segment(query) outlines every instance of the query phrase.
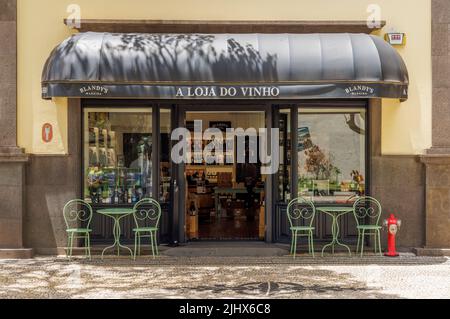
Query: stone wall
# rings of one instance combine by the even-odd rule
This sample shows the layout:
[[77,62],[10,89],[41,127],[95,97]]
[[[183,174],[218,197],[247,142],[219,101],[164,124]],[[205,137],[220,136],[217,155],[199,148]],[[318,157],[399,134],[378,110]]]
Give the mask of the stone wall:
[[433,71],[432,138],[432,146],[422,158],[422,162],[426,165],[426,238],[424,248],[417,249],[420,254],[450,254],[450,134],[450,45],[450,0],[432,0],[432,55]]
[[24,189],[25,175],[25,165],[28,159],[21,149],[17,147],[17,30],[17,7],[16,0],[0,0],[0,258],[8,258],[31,257],[32,251],[28,249],[23,249],[23,226],[25,195]]
[[64,205],[70,200],[79,197],[76,188],[81,175],[75,175],[75,164],[73,160],[74,156],[31,156],[26,171],[27,178],[26,183],[27,202],[26,205],[26,215],[24,219],[24,239],[26,246],[34,249],[37,254],[49,254],[64,253],[64,250],[57,251],[56,247],[66,247],[67,241],[66,228],[62,214]]
[[[402,226],[397,237],[397,246],[403,250],[409,250],[414,247],[419,247],[424,245],[425,241],[425,173],[424,166],[420,161],[419,156],[384,156],[372,158],[371,175],[371,187],[372,195],[379,200],[383,208],[382,220],[387,219],[391,213],[402,220]],[[387,232],[384,228],[382,244],[386,246],[387,238]]]
[[16,30],[16,1],[8,0],[1,0],[0,3],[0,88],[0,148],[12,148],[16,147],[16,100],[17,63],[16,60],[17,49]]
[[449,58],[450,52],[450,1],[446,0],[432,0],[432,52],[433,74],[433,111],[432,142],[434,152],[445,153],[450,154],[450,140],[449,136],[450,126],[450,62]]

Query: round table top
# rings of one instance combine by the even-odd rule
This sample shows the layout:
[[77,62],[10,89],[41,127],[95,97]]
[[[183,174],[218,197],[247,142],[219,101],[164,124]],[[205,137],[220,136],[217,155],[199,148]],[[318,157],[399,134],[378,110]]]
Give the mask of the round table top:
[[334,213],[346,212],[350,212],[353,211],[353,207],[346,206],[348,207],[342,206],[332,206],[330,207],[317,207],[316,209],[323,212]]
[[135,211],[134,209],[130,208],[111,208],[107,209],[101,209],[96,211],[100,214],[113,216],[115,215],[119,216],[124,215],[129,215],[134,213]]

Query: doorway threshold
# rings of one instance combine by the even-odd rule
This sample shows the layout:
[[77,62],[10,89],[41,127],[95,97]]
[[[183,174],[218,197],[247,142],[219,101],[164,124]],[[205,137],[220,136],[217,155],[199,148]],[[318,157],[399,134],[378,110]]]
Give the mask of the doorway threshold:
[[283,256],[287,255],[289,248],[287,245],[273,244],[269,244],[262,242],[251,241],[247,242],[237,242],[233,241],[227,242],[215,242],[210,241],[206,242],[191,242],[181,246],[167,249],[162,254],[167,256],[182,257],[207,257],[211,256],[218,257],[260,257]]

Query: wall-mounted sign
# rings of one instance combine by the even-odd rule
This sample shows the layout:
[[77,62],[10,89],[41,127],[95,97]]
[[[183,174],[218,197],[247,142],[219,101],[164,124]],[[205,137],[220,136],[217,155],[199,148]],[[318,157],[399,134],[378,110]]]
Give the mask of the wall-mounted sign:
[[46,143],[50,143],[53,139],[53,127],[51,124],[47,123],[43,125],[42,130],[42,140]]
[[271,86],[257,86],[249,87],[241,86],[237,87],[233,86],[224,87],[206,86],[200,86],[192,87],[186,86],[177,88],[176,93],[176,98],[237,98],[235,97],[244,98],[275,98],[280,96],[280,91],[279,87]]
[[177,86],[169,84],[156,85],[152,84],[104,84],[100,85],[78,84],[63,86],[56,86],[52,84],[48,84],[43,87],[43,97],[47,99],[51,97],[113,98],[128,98],[197,100],[198,99],[222,99],[269,100],[294,99],[317,99],[340,98],[359,98],[363,96],[369,98],[398,98],[405,100],[409,97],[404,93],[409,84],[401,82],[395,84],[380,82],[344,81],[333,83],[312,82],[310,83],[282,83],[275,86],[269,85],[225,85],[205,84],[201,86]]
[[394,45],[405,45],[406,43],[406,34],[404,33],[390,32],[385,35],[385,39],[389,44]]

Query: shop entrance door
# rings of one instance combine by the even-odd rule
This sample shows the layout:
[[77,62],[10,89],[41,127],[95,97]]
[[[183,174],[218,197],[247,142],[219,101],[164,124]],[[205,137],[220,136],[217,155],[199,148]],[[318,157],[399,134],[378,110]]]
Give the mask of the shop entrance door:
[[[268,110],[264,107],[251,106],[247,107],[206,107],[198,106],[196,107],[184,107],[179,110],[179,124],[191,131],[190,150],[187,163],[178,166],[178,202],[179,220],[185,227],[180,230],[180,237],[187,241],[203,240],[216,241],[249,241],[268,240],[271,236],[271,229],[267,226],[271,224],[270,208],[271,202],[268,198],[272,183],[272,176],[261,174],[261,164],[258,153],[260,148],[260,140],[257,136],[240,139],[227,133],[228,129],[241,129],[247,133],[254,132],[259,132],[260,128],[267,128],[271,120],[268,116]],[[223,140],[218,139],[218,133],[222,133]],[[237,143],[241,141],[245,142],[239,147]],[[238,156],[241,151],[243,156]]]

